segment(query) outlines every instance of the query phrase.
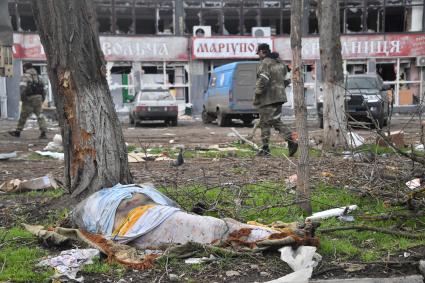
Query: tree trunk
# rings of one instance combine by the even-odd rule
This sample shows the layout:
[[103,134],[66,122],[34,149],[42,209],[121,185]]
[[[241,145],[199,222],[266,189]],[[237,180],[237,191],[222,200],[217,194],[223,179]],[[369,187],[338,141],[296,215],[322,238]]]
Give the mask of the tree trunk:
[[299,153],[300,151],[297,170],[297,201],[302,209],[310,216],[312,211],[310,200],[309,175],[309,161],[308,142],[307,119],[307,111],[304,94],[304,84],[302,75],[303,73],[302,52],[301,37],[302,33],[301,29],[302,1],[298,0],[291,0],[291,34],[292,66],[292,79],[294,98],[297,131],[299,136]]
[[338,1],[330,0],[320,0],[318,3],[318,14],[320,37],[320,56],[323,79],[323,89],[324,93],[323,100],[324,142],[322,149],[329,150],[346,145],[347,133],[347,119],[345,114],[344,79],[342,64],[341,46],[340,37],[339,12]]
[[104,187],[109,187],[119,183],[132,183],[132,178],[129,170],[125,144],[120,123],[117,116],[105,76],[106,72],[105,64],[99,41],[95,12],[91,0],[35,0],[33,4],[33,11],[39,33],[47,58],[47,66],[62,135],[65,156],[64,177],[64,183],[74,197],[81,198]]

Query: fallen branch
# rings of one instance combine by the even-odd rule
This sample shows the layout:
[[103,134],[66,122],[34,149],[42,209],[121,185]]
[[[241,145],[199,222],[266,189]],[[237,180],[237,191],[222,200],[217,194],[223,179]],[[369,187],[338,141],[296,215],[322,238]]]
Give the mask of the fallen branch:
[[415,213],[394,213],[375,215],[357,215],[357,217],[363,220],[374,221],[393,220],[410,218],[414,218],[418,217],[425,216],[425,211],[419,211]]
[[259,149],[259,147],[253,142],[247,139],[240,134],[236,129],[232,127],[231,129],[237,136],[239,138],[246,143],[252,147],[256,150],[258,151]]
[[261,247],[264,246],[286,246],[295,243],[295,239],[293,237],[289,236],[286,237],[282,239],[277,239],[265,240],[257,242],[257,246]]
[[323,233],[327,233],[331,232],[349,230],[370,231],[378,232],[397,236],[400,236],[413,239],[424,239],[425,235],[414,234],[406,232],[389,230],[389,229],[374,227],[362,225],[355,225],[351,226],[347,226],[337,227],[318,229],[317,232]]

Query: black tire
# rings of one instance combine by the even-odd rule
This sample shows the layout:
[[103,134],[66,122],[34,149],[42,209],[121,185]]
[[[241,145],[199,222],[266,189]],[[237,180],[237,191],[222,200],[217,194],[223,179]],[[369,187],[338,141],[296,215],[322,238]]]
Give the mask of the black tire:
[[208,124],[212,122],[212,120],[209,114],[208,113],[205,108],[204,108],[202,112],[202,121],[204,124]]
[[217,112],[217,122],[218,126],[223,127],[227,125],[228,124],[228,120],[225,114],[223,113],[219,110]]
[[247,126],[251,126],[253,119],[252,117],[243,117],[242,120],[244,125]]
[[176,117],[174,118],[173,118],[170,120],[171,124],[170,122],[171,126],[177,126],[178,124],[178,118]]
[[135,123],[133,122],[135,122],[131,115],[129,117],[129,124],[132,126],[134,126]]

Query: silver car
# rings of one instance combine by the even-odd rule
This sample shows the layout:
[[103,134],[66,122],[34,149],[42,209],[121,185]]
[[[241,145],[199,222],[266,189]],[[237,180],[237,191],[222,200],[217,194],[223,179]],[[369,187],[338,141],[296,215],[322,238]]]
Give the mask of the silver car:
[[130,109],[129,116],[130,124],[136,126],[139,122],[149,120],[163,120],[164,122],[173,126],[177,126],[178,116],[178,107],[177,102],[174,96],[168,90],[162,89],[155,89],[149,90],[141,90],[136,96],[132,104]]

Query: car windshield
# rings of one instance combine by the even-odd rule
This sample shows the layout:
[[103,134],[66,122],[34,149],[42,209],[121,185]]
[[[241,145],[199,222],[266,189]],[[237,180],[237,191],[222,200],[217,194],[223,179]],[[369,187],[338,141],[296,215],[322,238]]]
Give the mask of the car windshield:
[[349,77],[347,80],[347,89],[379,89],[379,82],[376,78],[372,77]]
[[167,91],[144,91],[146,92],[142,92],[139,96],[138,101],[149,101],[168,100],[174,100],[174,97]]

